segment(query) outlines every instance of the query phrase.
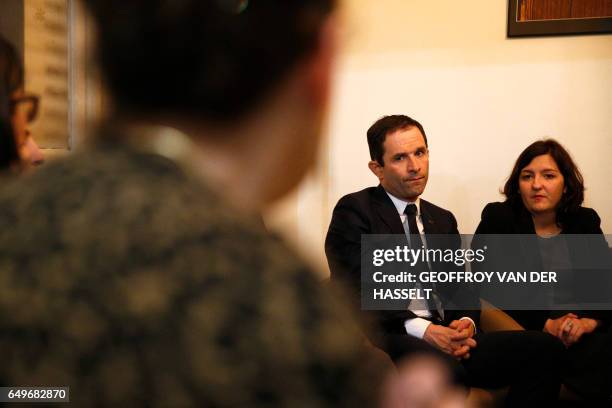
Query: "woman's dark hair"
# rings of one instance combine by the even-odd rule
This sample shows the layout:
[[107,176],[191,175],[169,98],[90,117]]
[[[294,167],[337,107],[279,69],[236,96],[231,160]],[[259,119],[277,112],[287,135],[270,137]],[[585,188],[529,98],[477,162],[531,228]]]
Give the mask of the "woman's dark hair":
[[578,168],[565,148],[554,139],[544,139],[546,140],[537,141],[528,146],[519,156],[513,168],[510,176],[505,184],[502,192],[510,203],[516,208],[521,208],[523,204],[519,191],[519,178],[521,172],[535,157],[548,154],[554,159],[564,179],[565,188],[556,212],[557,225],[563,226],[564,221],[568,215],[576,211],[584,201],[584,184],[583,177]]
[[212,0],[86,0],[85,3],[97,22],[98,34],[98,58],[106,81],[118,111],[150,115],[160,112],[186,114],[216,121],[231,121],[247,112],[280,84],[294,66],[316,47],[321,27],[334,6],[336,0],[284,0],[280,1]]
[[11,122],[10,101],[11,96],[14,92],[23,87],[23,68],[21,60],[17,52],[13,46],[2,37],[0,35],[0,172],[9,168],[14,164],[19,162],[19,157],[14,134]]

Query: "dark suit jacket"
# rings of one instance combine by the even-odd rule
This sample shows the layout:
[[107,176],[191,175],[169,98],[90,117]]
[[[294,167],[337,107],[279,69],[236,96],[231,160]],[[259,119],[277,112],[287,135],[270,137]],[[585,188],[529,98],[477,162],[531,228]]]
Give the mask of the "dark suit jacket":
[[[534,234],[534,240],[533,245],[519,245],[515,248],[506,248],[505,252],[511,254],[503,266],[507,270],[543,270],[541,257],[535,237],[535,228],[531,215],[522,204],[513,206],[508,201],[487,204],[483,210],[481,220],[475,233],[474,242],[478,242],[480,234]],[[582,263],[580,259],[609,259],[609,249],[600,226],[600,219],[596,212],[590,208],[581,207],[565,219],[561,234],[591,234],[579,242],[573,241],[573,245],[568,248],[570,261],[575,265]],[[568,311],[507,311],[521,324],[527,329],[542,330],[547,319],[561,316]],[[590,317],[604,321],[604,326],[609,325],[610,313],[606,311],[591,310],[575,311],[581,317]],[[493,270],[496,267],[482,266]],[[575,285],[578,291],[581,285]]]
[[[372,187],[342,197],[335,207],[325,242],[325,248],[332,279],[348,285],[355,305],[360,310],[361,234],[405,234],[397,209],[381,185]],[[451,234],[456,236],[455,247],[460,247],[460,238],[455,217],[448,211],[421,199],[420,208],[425,234]],[[366,313],[370,321],[374,320],[374,329],[384,336],[391,334],[405,334],[404,321],[417,316],[407,309],[403,310]],[[478,326],[480,310],[461,311],[453,310],[445,310],[445,323],[463,317],[470,317]],[[453,263],[450,270],[448,265],[431,265],[436,270],[441,271],[458,270]],[[448,299],[455,295],[456,287],[451,287],[443,296]],[[473,304],[477,305],[478,299],[473,298]],[[379,345],[378,339],[372,340]]]

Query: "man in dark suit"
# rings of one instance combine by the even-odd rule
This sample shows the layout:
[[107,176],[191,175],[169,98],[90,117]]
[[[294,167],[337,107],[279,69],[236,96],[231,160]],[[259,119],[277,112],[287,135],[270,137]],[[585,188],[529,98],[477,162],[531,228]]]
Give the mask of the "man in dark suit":
[[[446,360],[456,376],[470,386],[499,387],[510,385],[507,401],[511,406],[547,406],[556,400],[560,384],[558,373],[563,347],[553,336],[540,332],[505,332],[483,333],[478,329],[480,310],[476,306],[470,311],[450,310],[448,301],[457,291],[457,287],[448,286],[435,289],[441,296],[434,296],[432,301],[411,300],[403,310],[362,312],[366,320],[372,323],[370,337],[373,343],[384,350],[395,360],[417,352],[433,353]],[[429,153],[427,140],[422,124],[404,115],[385,116],[372,125],[367,133],[371,159],[369,167],[379,180],[380,184],[343,197],[335,207],[326,240],[325,247],[333,281],[346,284],[356,303],[360,300],[361,280],[361,237],[365,234],[404,234],[412,248],[431,247],[434,234],[447,234],[456,237],[454,247],[461,244],[456,220],[452,213],[420,198],[428,181]],[[469,288],[464,288],[459,291],[476,305],[478,298],[470,293]],[[463,299],[462,304],[470,304]]]

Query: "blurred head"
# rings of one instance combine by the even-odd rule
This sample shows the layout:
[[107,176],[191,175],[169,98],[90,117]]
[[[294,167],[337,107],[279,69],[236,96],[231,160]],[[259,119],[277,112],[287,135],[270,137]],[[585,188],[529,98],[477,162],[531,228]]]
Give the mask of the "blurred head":
[[44,160],[44,156],[35,141],[30,130],[30,125],[35,119],[37,115],[39,100],[38,96],[30,94],[25,94],[21,88],[19,91],[13,93],[10,99],[10,104],[11,122],[16,142],[18,152],[23,166],[27,167],[42,164]]
[[29,95],[24,92],[24,84],[23,69],[20,57],[12,45],[0,37],[0,126],[1,162],[3,168],[18,166],[25,167],[42,163],[43,157],[30,132],[29,125],[36,117],[38,109],[38,97],[34,95]]
[[[115,115],[143,118],[173,117],[206,123],[220,129],[263,117],[260,113],[276,95],[283,92],[290,83],[300,82],[286,108],[300,106],[303,112],[301,123],[292,113],[282,112],[279,116],[295,123],[290,134],[285,134],[286,151],[271,152],[270,159],[278,171],[279,180],[271,185],[281,184],[277,195],[295,184],[313,161],[327,100],[329,75],[327,41],[329,15],[334,7],[335,0],[246,1],[242,0],[138,0],[127,2],[120,0],[85,0],[86,4],[97,23],[98,55],[104,79],[114,102]],[[247,136],[250,132],[228,132],[215,132],[227,142]],[[247,152],[235,151],[236,156]]]
[[13,93],[19,90],[23,85],[23,73],[20,60],[15,50],[4,38],[0,37],[0,170],[4,170],[14,166],[18,166],[20,161],[17,144],[12,127],[10,109],[10,99]]
[[509,178],[504,187],[503,192],[508,200],[515,206],[523,206],[533,215],[555,212],[558,225],[562,225],[564,217],[578,208],[584,200],[584,190],[583,177],[568,152],[556,141],[551,139],[534,142],[519,155]]
[[416,200],[423,192],[428,179],[429,155],[426,136],[422,125],[415,120],[403,115],[394,115],[381,118],[368,129],[367,136],[371,159],[369,163],[369,168],[377,177],[385,190],[398,198],[410,201]]

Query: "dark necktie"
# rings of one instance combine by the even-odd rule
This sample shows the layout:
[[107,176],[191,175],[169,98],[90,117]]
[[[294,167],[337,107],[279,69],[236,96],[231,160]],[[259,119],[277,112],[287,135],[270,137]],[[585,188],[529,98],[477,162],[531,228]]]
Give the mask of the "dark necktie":
[[410,244],[411,248],[415,250],[423,248],[423,243],[421,239],[417,224],[416,219],[417,208],[415,204],[408,204],[406,207],[404,212],[407,216],[408,223],[410,235]]
[[[411,203],[407,205],[404,211],[407,217],[409,231],[410,247],[415,250],[421,249],[425,250],[416,221],[417,208],[416,205]],[[438,295],[435,290],[435,286],[431,285],[426,286],[422,284],[423,288],[432,289],[432,295],[427,301],[430,312],[435,320],[441,320],[444,314],[441,302]],[[429,265],[425,262],[418,261],[416,265],[418,272],[426,271],[430,270]]]

